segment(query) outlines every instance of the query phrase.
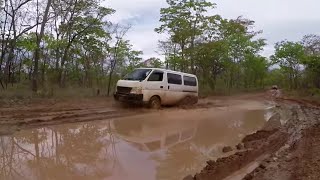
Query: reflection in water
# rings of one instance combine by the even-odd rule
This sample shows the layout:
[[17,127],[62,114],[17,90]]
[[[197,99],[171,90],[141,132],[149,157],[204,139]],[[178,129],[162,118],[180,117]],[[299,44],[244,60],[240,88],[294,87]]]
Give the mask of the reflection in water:
[[125,179],[140,180],[145,179],[149,180],[156,179],[180,179],[189,174],[199,171],[207,160],[222,156],[221,150],[224,145],[236,145],[243,136],[253,132],[264,125],[264,110],[238,111],[225,113],[208,110],[203,110],[199,112],[182,111],[181,113],[163,112],[128,118],[107,121],[62,125],[43,128],[19,132],[14,135],[0,137],[0,179],[12,180],[17,179],[80,179]]
[[[19,133],[14,137],[1,137],[1,170],[0,175],[1,179],[32,179],[102,179],[111,175],[112,169],[116,164],[114,147],[116,143],[111,132],[107,129],[99,128],[95,125],[83,124],[84,125],[74,127],[44,128],[33,130],[30,132],[23,132]],[[107,139],[102,137],[109,137]]]

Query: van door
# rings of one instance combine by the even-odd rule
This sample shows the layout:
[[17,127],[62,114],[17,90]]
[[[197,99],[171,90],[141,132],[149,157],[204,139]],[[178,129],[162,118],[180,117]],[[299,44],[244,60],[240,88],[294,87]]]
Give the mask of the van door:
[[166,93],[165,94],[166,89],[165,87],[167,86],[165,74],[163,71],[158,70],[154,70],[149,76],[144,83],[144,88],[143,93],[144,97],[144,101],[149,101],[151,97],[156,95],[160,97],[161,99],[162,105],[165,99]]
[[183,89],[182,80],[182,76],[179,74],[173,73],[169,73],[168,71],[167,76],[167,90],[166,97],[169,105],[170,104],[175,104],[177,103],[184,98]]

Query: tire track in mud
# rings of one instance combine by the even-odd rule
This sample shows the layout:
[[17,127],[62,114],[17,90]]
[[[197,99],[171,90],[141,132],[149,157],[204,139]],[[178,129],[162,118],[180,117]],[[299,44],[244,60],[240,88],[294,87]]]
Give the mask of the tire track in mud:
[[303,179],[318,180],[320,176],[320,162],[318,157],[320,157],[320,121],[319,117],[320,113],[319,109],[314,107],[309,107],[304,104],[299,107],[295,107],[292,111],[293,115],[292,120],[287,123],[286,127],[291,136],[285,146],[275,153],[269,158],[265,159],[262,163],[265,167],[263,169],[257,168],[246,176],[245,180],[269,180],[273,179],[277,180],[288,179]]
[[51,119],[49,118],[57,119],[65,117],[79,115],[84,115],[96,113],[101,113],[112,112],[116,110],[109,108],[89,108],[83,109],[79,108],[77,109],[67,109],[61,110],[45,111],[47,110],[36,112],[21,112],[19,111],[11,114],[7,114],[3,116],[0,116],[3,119],[8,118],[6,119],[15,120],[22,120],[38,118],[39,119]]
[[[4,135],[11,134],[16,131],[23,129],[33,128],[68,123],[86,122],[90,121],[105,120],[116,118],[132,116],[145,113],[152,113],[152,110],[139,107],[124,106],[124,107],[118,104],[109,104],[107,105],[95,104],[91,101],[89,104],[79,103],[74,103],[66,104],[45,105],[44,107],[38,106],[31,106],[4,108],[0,109],[0,135]],[[215,103],[200,102],[199,104],[185,107],[165,108],[165,110],[186,109],[202,109],[207,108],[216,107]]]
[[5,115],[0,115],[0,135],[7,135],[13,133],[22,129],[36,128],[45,126],[58,125],[68,123],[73,123],[93,121],[103,120],[107,120],[115,118],[126,117],[135,115],[143,113],[143,111],[132,111],[125,109],[121,109],[106,107],[102,108],[78,108],[64,109],[63,111],[59,111],[59,109],[54,109],[48,112],[43,111],[39,112],[37,110],[29,112],[24,111],[20,112],[20,111],[13,113],[9,112],[1,113]]
[[[275,129],[261,130],[256,133],[246,136],[241,143],[244,143],[245,149],[227,157],[217,159],[216,161],[208,161],[206,167],[199,173],[194,176],[189,176],[184,179],[205,180],[235,179],[256,180],[309,179],[315,179],[320,177],[320,161],[311,157],[316,155],[320,157],[320,132],[320,108],[308,103],[301,103],[293,101],[278,101],[274,114],[280,114],[279,121],[283,121],[285,113],[289,118],[286,122]],[[237,172],[253,163],[258,163],[252,172],[247,172],[239,177]],[[311,144],[315,144],[314,148]],[[299,150],[295,150],[297,146]]]

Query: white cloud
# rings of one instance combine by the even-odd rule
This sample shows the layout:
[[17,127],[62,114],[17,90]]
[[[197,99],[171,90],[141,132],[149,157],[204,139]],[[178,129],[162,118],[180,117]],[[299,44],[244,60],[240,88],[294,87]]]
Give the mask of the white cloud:
[[[320,34],[320,13],[318,13],[318,7],[320,7],[320,1],[316,0],[239,0],[214,0],[218,7],[213,12],[221,15],[225,18],[235,18],[241,15],[256,22],[256,30],[263,30],[261,37],[267,39],[268,45],[262,54],[268,56],[272,54],[274,43],[285,39],[297,41],[301,39],[303,35],[313,33]],[[114,22],[130,23],[133,26],[127,36],[136,49],[144,51],[144,58],[155,56],[159,57],[156,52],[158,40],[163,37],[154,32],[154,28],[159,26],[159,12],[161,7],[166,7],[166,0],[109,0],[104,3],[117,11],[115,15],[110,19]]]
[[[122,0],[109,0],[105,2],[104,3],[104,4],[116,10],[117,11],[115,15],[112,18],[113,21],[117,21],[117,22],[121,21],[125,21],[129,19],[137,18],[141,18],[141,16],[147,12],[154,12],[159,15],[160,8],[166,6],[166,4],[165,0],[128,0],[130,1]],[[155,20],[158,21],[158,19]]]
[[159,20],[160,16],[160,8],[167,6],[165,0],[132,0],[128,1],[122,0],[108,0],[104,4],[116,10],[116,13],[111,17],[111,21],[115,23],[119,23],[130,24],[132,27],[127,34],[126,37],[133,45],[136,50],[140,50],[144,52],[143,58],[147,59],[151,57],[158,57],[162,59],[164,57],[156,53],[157,49],[158,40],[164,36],[156,33],[154,30],[156,27],[160,26]]
[[284,40],[299,41],[304,35],[313,33],[314,34],[320,34],[320,15],[318,12],[318,8],[320,5],[320,1],[316,0],[306,0],[302,1],[298,0],[243,0],[239,1],[229,0],[216,0],[217,6],[217,10],[216,12],[226,18],[235,18],[241,15],[255,21],[256,30],[264,30],[260,37],[267,39],[268,44],[264,52],[262,52],[263,55],[270,56],[274,51],[273,47],[276,42]]

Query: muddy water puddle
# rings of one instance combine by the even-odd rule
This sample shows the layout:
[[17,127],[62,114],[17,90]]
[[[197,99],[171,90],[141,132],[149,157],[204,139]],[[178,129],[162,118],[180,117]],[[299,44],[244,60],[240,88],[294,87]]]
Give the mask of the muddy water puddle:
[[17,132],[12,135],[0,137],[0,179],[8,180],[23,179],[37,179],[42,180],[49,179],[56,180],[71,179],[88,180],[96,179],[119,180],[177,180],[200,171],[209,159],[215,159],[225,155],[221,150],[226,146],[234,146],[239,143],[244,136],[262,128],[270,114],[270,110],[267,110],[268,105],[257,102],[248,104],[238,104],[234,107],[188,110],[165,110],[123,118],[119,118],[100,121],[58,125],[25,130]]

